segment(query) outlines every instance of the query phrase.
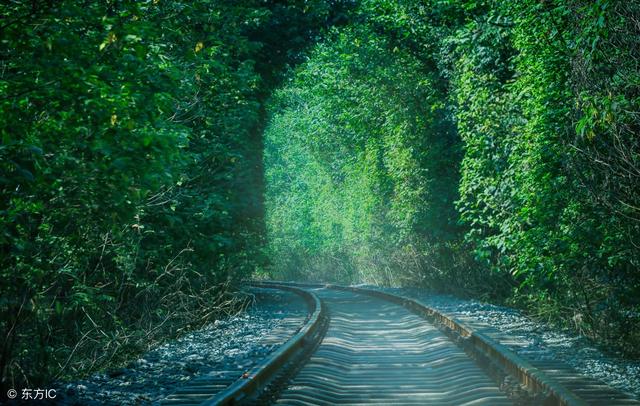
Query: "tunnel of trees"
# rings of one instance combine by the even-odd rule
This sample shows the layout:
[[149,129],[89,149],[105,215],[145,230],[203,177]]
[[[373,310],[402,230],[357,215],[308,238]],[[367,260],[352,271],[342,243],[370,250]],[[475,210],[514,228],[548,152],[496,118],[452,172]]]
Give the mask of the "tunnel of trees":
[[5,2],[0,8],[0,311],[2,387],[80,375],[116,363],[158,341],[198,327],[239,305],[233,294],[242,280],[253,277],[418,287],[511,304],[637,357],[640,339],[640,2],[633,0],[185,0],[106,1],[36,0]]

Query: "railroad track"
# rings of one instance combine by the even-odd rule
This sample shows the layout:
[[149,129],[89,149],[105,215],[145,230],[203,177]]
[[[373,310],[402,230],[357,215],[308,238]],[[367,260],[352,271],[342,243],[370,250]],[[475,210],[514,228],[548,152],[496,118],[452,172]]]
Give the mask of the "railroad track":
[[226,387],[208,385],[206,379],[185,388],[180,395],[169,398],[171,405],[281,404],[298,405],[364,404],[404,405],[507,405],[520,404],[543,405],[640,405],[638,401],[601,384],[564,372],[553,362],[546,371],[543,364],[533,365],[493,340],[450,317],[411,299],[374,290],[340,286],[273,283],[255,283],[261,287],[289,290],[301,295],[309,306],[309,316],[299,331],[261,363]]

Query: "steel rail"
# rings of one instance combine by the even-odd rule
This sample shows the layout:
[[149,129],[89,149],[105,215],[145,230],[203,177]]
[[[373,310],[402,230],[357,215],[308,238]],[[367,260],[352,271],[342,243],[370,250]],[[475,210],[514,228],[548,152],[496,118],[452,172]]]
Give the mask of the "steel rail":
[[539,397],[542,395],[544,406],[556,405],[561,406],[583,406],[589,404],[534,366],[528,361],[485,335],[462,322],[442,312],[410,298],[373,289],[335,285],[329,285],[330,288],[362,293],[384,299],[400,305],[417,314],[421,315],[440,326],[442,331],[459,344],[477,360],[483,364],[496,368],[505,374],[516,378],[519,383],[530,390]]
[[289,285],[270,283],[252,282],[251,285],[258,287],[265,287],[291,291],[303,297],[310,307],[310,315],[302,328],[284,344],[278,349],[270,354],[261,362],[227,388],[201,403],[203,405],[232,405],[242,403],[258,396],[264,388],[276,378],[286,364],[319,341],[322,337],[321,330],[322,323],[326,317],[326,311],[322,303],[316,295],[311,292]]
[[[281,286],[287,286],[303,288],[326,288],[363,294],[379,298],[400,305],[408,310],[425,318],[438,326],[447,336],[453,340],[475,359],[493,372],[494,378],[500,380],[506,376],[510,376],[516,379],[518,383],[529,390],[537,401],[545,405],[572,406],[583,406],[589,403],[534,366],[530,362],[489,337],[458,320],[438,310],[410,298],[397,294],[393,294],[370,288],[347,286],[332,284],[299,283],[287,282],[277,282]],[[269,286],[271,282],[263,282],[263,286]]]
[[347,405],[377,404],[382,405],[421,405],[464,406],[479,405],[506,406],[514,404],[514,397],[503,391],[484,369],[475,362],[469,355],[434,324],[429,322],[423,317],[395,303],[358,292],[335,289],[312,289],[326,304],[331,317],[324,339],[306,362],[279,393],[269,399],[273,403],[293,406],[330,405],[340,404]]
[[[482,332],[447,314],[411,298],[371,288],[327,284],[259,281],[250,284],[257,287],[289,290],[303,297],[311,309],[310,314],[302,328],[282,346],[268,356],[247,374],[200,404],[215,405],[279,403],[307,405],[343,403],[347,404],[364,403],[390,404],[399,401],[406,404],[439,404],[505,404],[513,402],[541,405],[580,406],[589,404],[640,405],[637,401],[628,397],[603,395],[591,396],[597,385],[582,387],[580,381],[569,376],[574,385],[569,387],[530,362]],[[333,307],[330,324],[327,306],[319,296],[324,297]],[[398,364],[412,373],[397,375]],[[299,362],[307,355],[311,356],[306,363]],[[370,297],[372,301],[363,300],[361,294]],[[309,289],[319,289],[317,295]],[[405,308],[400,313],[394,309]],[[443,391],[449,394],[442,398]]]

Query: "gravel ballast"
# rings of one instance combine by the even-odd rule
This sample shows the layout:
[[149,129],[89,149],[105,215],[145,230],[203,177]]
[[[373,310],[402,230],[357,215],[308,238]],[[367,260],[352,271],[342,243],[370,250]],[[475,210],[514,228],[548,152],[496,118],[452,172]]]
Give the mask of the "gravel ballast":
[[[66,405],[155,405],[192,380],[214,371],[238,370],[238,377],[283,343],[301,327],[308,313],[307,306],[301,298],[292,293],[266,289],[251,289],[256,296],[256,303],[247,312],[219,320],[212,324],[155,348],[123,368],[97,373],[86,379],[58,385],[58,403]],[[554,326],[532,319],[517,309],[413,289],[380,288],[362,286],[410,297],[447,314],[502,343],[521,356],[532,361],[560,360],[586,376],[599,380],[640,400],[640,361],[626,359],[600,350],[586,337],[559,330]]]
[[[268,289],[251,288],[251,293],[255,294],[256,302],[246,312],[219,320],[199,330],[187,334],[178,339],[166,343],[144,354],[126,367],[95,374],[83,380],[59,384],[57,403],[65,405],[132,405],[159,404],[162,400],[193,379],[214,371],[238,370],[238,377],[293,335],[304,321],[308,311],[306,303],[296,294]],[[266,343],[264,337],[271,337]]]

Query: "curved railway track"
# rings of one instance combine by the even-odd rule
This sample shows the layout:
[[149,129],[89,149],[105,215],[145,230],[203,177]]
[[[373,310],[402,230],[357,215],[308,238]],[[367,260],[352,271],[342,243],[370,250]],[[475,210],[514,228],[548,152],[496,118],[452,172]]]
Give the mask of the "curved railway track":
[[406,405],[505,405],[520,404],[543,405],[640,405],[637,401],[608,387],[574,376],[558,379],[558,365],[554,364],[547,370],[533,365],[491,339],[450,317],[410,299],[374,290],[340,286],[273,283],[255,283],[261,287],[290,290],[302,296],[309,306],[309,316],[297,333],[262,362],[225,388],[219,383],[215,387],[205,379],[188,386],[177,395],[170,397],[167,404],[177,405],[276,404],[301,405],[363,404]]

